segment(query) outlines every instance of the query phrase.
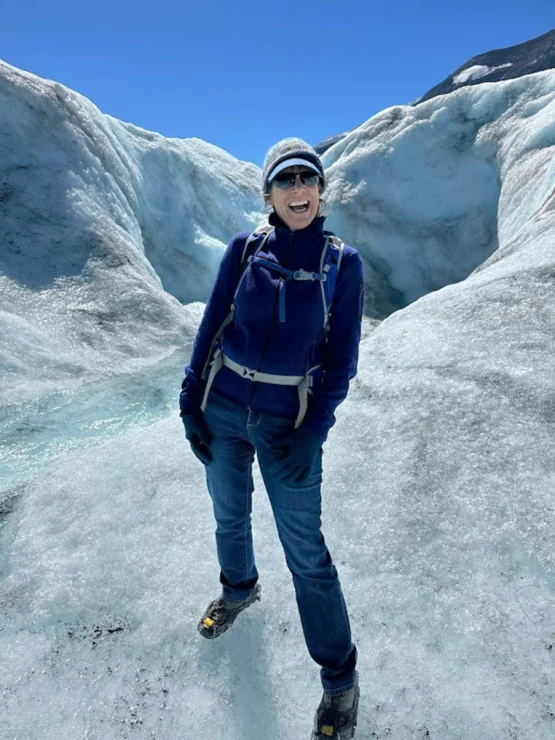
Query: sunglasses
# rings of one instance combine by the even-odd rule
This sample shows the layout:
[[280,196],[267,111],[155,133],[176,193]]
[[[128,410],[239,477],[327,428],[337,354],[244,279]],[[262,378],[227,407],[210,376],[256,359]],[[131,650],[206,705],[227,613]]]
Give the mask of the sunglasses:
[[309,186],[314,186],[318,184],[319,179],[319,175],[312,172],[303,172],[295,174],[287,173],[281,173],[272,179],[271,183],[276,185],[277,188],[282,189],[290,189],[294,187],[296,183],[296,178],[299,177],[302,185]]

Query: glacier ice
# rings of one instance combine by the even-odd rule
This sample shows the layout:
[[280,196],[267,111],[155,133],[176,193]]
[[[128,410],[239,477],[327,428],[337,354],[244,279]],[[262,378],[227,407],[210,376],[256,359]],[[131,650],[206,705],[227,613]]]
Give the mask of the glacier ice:
[[[211,507],[201,467],[187,447],[176,411],[182,371],[222,249],[233,232],[256,225],[261,219],[257,168],[199,140],[171,140],[110,118],[77,93],[0,63],[0,445],[0,737],[53,739],[188,736],[249,739],[307,737],[320,695],[318,672],[305,649],[292,586],[259,473],[255,470],[254,543],[264,596],[225,637],[211,645],[197,639],[196,619],[219,589]],[[418,105],[389,107],[327,150],[329,226],[360,251],[365,262],[367,302],[359,370],[325,447],[323,530],[342,582],[361,662],[360,737],[457,740],[545,740],[553,735],[555,461],[555,170],[555,72],[547,71],[519,79],[468,87]]]

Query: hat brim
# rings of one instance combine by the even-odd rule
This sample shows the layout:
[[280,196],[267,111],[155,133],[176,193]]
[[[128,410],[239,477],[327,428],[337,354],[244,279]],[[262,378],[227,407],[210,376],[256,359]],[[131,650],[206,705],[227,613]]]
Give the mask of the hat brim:
[[288,159],[278,164],[269,174],[267,180],[268,184],[270,184],[277,174],[288,168],[298,165],[305,166],[316,173],[322,178],[322,172],[311,162],[309,160],[298,157],[293,157],[295,158]]

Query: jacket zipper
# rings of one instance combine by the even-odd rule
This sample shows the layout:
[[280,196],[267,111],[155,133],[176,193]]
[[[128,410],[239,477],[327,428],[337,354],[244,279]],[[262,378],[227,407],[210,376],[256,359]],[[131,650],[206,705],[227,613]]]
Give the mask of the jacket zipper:
[[[262,368],[269,344],[272,333],[274,328],[276,315],[276,308],[281,287],[281,286],[285,279],[280,278],[275,294],[270,328],[267,334],[261,357],[257,366],[256,371],[259,372]],[[251,411],[251,406],[258,383],[253,380],[247,403],[247,409]],[[291,232],[291,236],[289,244],[289,250],[288,259],[289,265],[293,246],[295,232]]]

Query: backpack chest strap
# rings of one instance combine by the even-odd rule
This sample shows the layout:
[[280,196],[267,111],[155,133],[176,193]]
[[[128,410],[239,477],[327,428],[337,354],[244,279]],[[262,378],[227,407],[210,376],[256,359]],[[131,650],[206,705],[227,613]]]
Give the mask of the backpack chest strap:
[[266,259],[256,254],[249,257],[249,262],[255,262],[267,268],[276,272],[284,278],[279,287],[279,319],[280,323],[286,322],[285,309],[285,290],[287,282],[291,280],[304,281],[319,281],[322,283],[327,280],[327,276],[326,272],[318,273],[305,271],[304,269],[294,271],[286,269],[274,262]]

